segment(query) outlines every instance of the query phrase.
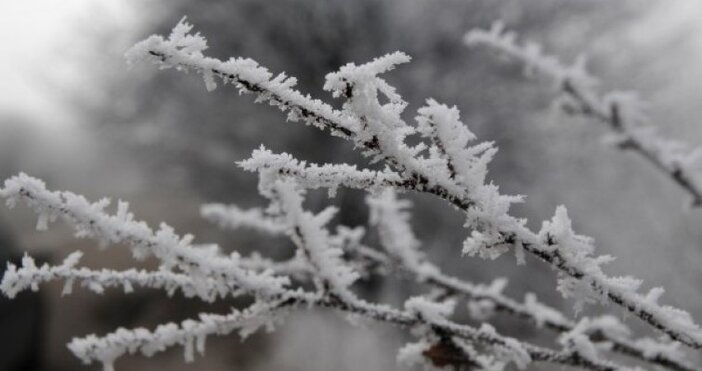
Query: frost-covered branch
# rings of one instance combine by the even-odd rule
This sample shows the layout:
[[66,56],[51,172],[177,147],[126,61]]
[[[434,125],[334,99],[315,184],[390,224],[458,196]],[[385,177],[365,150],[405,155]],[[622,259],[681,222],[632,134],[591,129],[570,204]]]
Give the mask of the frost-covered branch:
[[443,160],[446,169],[449,173],[449,178],[454,179],[460,184],[471,189],[479,188],[485,180],[487,173],[487,166],[497,151],[492,142],[483,142],[473,146],[468,144],[478,138],[460,121],[460,113],[456,107],[449,108],[429,98],[426,105],[418,110],[418,114],[416,118],[418,125],[417,130],[424,138],[430,138],[433,144],[430,150],[434,152],[430,157]]
[[[204,298],[211,298],[222,288],[214,279],[195,283],[189,277],[168,272],[162,272],[158,284],[151,276],[138,272],[115,273],[106,271],[98,272],[74,269],[73,266],[77,263],[78,255],[72,255],[61,266],[55,267],[44,266],[40,268],[35,267],[27,257],[24,266],[18,270],[10,268],[4,279],[3,287],[12,287],[17,290],[21,286],[34,285],[43,280],[58,278],[82,281],[95,291],[101,286],[108,287],[122,285],[127,291],[132,283],[157,288],[161,285],[166,288],[169,284],[178,285],[186,294],[191,293],[200,295],[204,292],[209,294]],[[83,358],[91,358],[99,360],[109,365],[115,357],[128,351],[133,352],[140,349],[146,354],[161,349],[165,346],[184,342],[183,331],[173,331],[173,325],[163,325],[154,334],[148,335],[142,331],[129,333],[122,330],[105,338],[98,339],[90,337],[82,341],[74,341],[71,345],[71,349]],[[302,211],[295,208],[301,200],[291,184],[277,182],[276,188],[288,205],[287,212],[295,211],[297,220],[303,220],[302,224],[314,222],[317,229],[325,224],[327,216],[307,214],[307,218],[299,219]],[[371,317],[377,319],[390,318],[393,311],[382,306],[371,306],[352,297],[351,302],[333,303],[321,300],[318,304],[325,306],[337,306],[355,313],[372,312]],[[573,362],[573,359],[539,350],[534,352],[543,360],[562,362]],[[222,318],[215,316],[203,315],[208,325],[202,325],[199,329],[206,329],[220,328],[221,324],[215,324],[207,322],[217,318],[216,323],[223,321],[227,323],[234,321],[231,317]],[[307,230],[305,235],[315,244],[319,241],[313,236],[316,232]],[[391,322],[402,324],[413,323],[405,318],[393,318]],[[456,327],[452,324],[453,331],[476,335],[462,327]],[[167,341],[163,337],[166,331],[176,338]],[[301,301],[309,300],[303,295],[295,299]],[[426,279],[433,280],[439,276],[438,273]],[[323,261],[327,256],[317,253],[317,260],[321,255]],[[238,328],[233,325],[226,325],[225,328]],[[318,244],[319,248],[326,249],[326,245]],[[343,290],[347,282],[343,282],[340,286]],[[326,277],[335,277],[333,271]],[[170,282],[162,277],[171,277]],[[190,352],[186,344],[186,354]],[[581,363],[565,363],[579,365]],[[199,288],[193,288],[196,283]],[[239,319],[238,313],[234,318]],[[475,298],[482,298],[478,294]],[[11,291],[5,291],[8,295]],[[227,294],[220,291],[219,294]],[[150,340],[146,341],[145,336]]]
[[259,303],[248,309],[241,311],[236,310],[228,315],[201,314],[199,320],[186,320],[179,326],[172,323],[162,325],[153,331],[142,329],[128,330],[122,329],[103,337],[92,335],[71,341],[69,348],[86,363],[94,361],[102,362],[106,370],[110,370],[115,360],[125,354],[141,353],[148,356],[172,346],[180,345],[184,347],[186,361],[192,360],[196,349],[200,354],[204,352],[205,337],[214,334],[224,335],[238,330],[242,336],[247,336],[262,327],[269,327],[278,321],[288,310],[298,307],[316,306],[340,311],[406,328],[423,329],[439,336],[456,338],[463,342],[493,349],[502,365],[513,361],[520,369],[532,362],[545,362],[580,367],[590,370],[602,371],[627,370],[608,361],[594,361],[583,358],[579,353],[571,350],[556,351],[522,342],[500,335],[488,324],[478,329],[470,326],[457,324],[445,318],[446,313],[441,306],[418,297],[412,298],[405,303],[405,310],[397,310],[385,305],[372,304],[361,300],[345,301],[335,296],[310,295],[299,291],[289,291],[281,299],[267,303]]
[[76,268],[82,253],[74,252],[67,257],[61,265],[51,266],[47,264],[37,267],[33,259],[26,255],[22,260],[22,265],[18,267],[9,263],[0,285],[0,290],[10,298],[14,298],[16,294],[27,289],[37,290],[40,284],[60,280],[65,281],[62,294],[66,295],[72,293],[73,286],[77,283],[99,294],[103,293],[105,288],[114,287],[123,288],[125,293],[132,293],[135,286],[165,290],[170,296],[179,288],[185,297],[198,297],[210,303],[219,297],[230,295],[236,296],[239,292],[238,287],[230,286],[225,289],[211,280],[200,282],[194,280],[189,276],[164,270],[150,271],[131,269],[123,271],[117,271],[105,269],[99,270],[92,270],[85,267]]
[[[336,96],[347,98],[342,111],[330,111],[319,108],[319,112],[307,110],[305,122],[331,128],[333,132],[352,141],[375,160],[382,160],[402,177],[408,188],[437,195],[466,212],[468,226],[474,230],[465,243],[464,253],[495,258],[511,248],[530,253],[559,271],[559,290],[567,297],[576,297],[576,306],[595,301],[615,303],[675,340],[694,348],[702,348],[702,331],[687,312],[656,303],[661,289],[655,289],[646,295],[637,292],[641,282],[632,278],[608,277],[600,266],[612,259],[607,256],[595,256],[591,240],[573,233],[565,208],[559,208],[552,222],[545,222],[541,232],[535,233],[525,227],[525,220],[513,217],[508,213],[510,204],[521,201],[521,197],[501,195],[494,184],[485,182],[480,166],[491,158],[476,149],[486,148],[481,143],[465,149],[461,154],[470,160],[471,168],[466,170],[477,178],[471,179],[472,187],[461,184],[451,177],[446,158],[439,149],[434,149],[424,143],[409,147],[404,140],[418,131],[403,121],[401,116],[406,104],[390,85],[376,74],[392,69],[396,64],[409,62],[409,57],[401,53],[393,53],[364,65],[347,64],[338,72],[329,74],[324,87]],[[252,61],[232,60],[226,63],[203,56],[204,38],[198,35],[190,39],[185,36],[191,27],[181,22],[168,40],[156,35],[139,44],[129,53],[130,60],[150,59],[163,67],[178,67],[200,71],[212,88],[212,76],[220,76],[224,82],[232,82],[244,91],[257,93],[264,100],[272,99],[277,106],[292,108],[310,104],[311,98],[300,102],[301,93],[290,93],[290,84],[284,85],[289,97],[272,91],[280,88],[280,79],[271,79],[272,75]],[[446,125],[445,130],[457,137],[465,127],[451,129],[451,120],[435,120],[438,125]],[[389,102],[382,105],[378,99],[382,94]],[[438,110],[449,110],[444,106],[438,106]],[[340,135],[339,126],[345,129]],[[428,150],[428,156],[421,155]],[[436,106],[429,102],[428,107]]]
[[313,189],[324,188],[329,189],[330,196],[334,195],[338,187],[373,190],[388,186],[402,184],[402,179],[398,174],[390,171],[375,171],[364,169],[358,170],[356,166],[341,164],[329,164],[319,165],[298,160],[288,153],[276,154],[262,147],[260,149],[254,150],[250,158],[236,163],[245,170],[255,172],[266,172],[278,176],[283,176],[295,178],[297,183],[305,189]]
[[[386,271],[393,270],[392,261],[398,262],[401,269],[418,280],[445,290],[451,295],[463,295],[469,300],[472,315],[482,321],[493,312],[502,312],[520,318],[526,319],[538,325],[566,334],[578,330],[578,334],[586,336],[588,341],[594,344],[604,341],[612,343],[612,350],[626,354],[647,362],[675,370],[688,371],[696,369],[686,363],[682,354],[669,351],[675,347],[675,343],[666,344],[651,339],[631,340],[628,328],[611,316],[595,320],[586,320],[589,326],[584,326],[569,319],[559,311],[538,302],[533,294],[527,294],[523,303],[501,294],[507,282],[502,279],[498,279],[490,285],[477,285],[443,274],[438,268],[427,261],[419,250],[419,243],[409,225],[409,200],[398,200],[394,191],[388,188],[374,196],[367,197],[371,212],[371,224],[379,229],[381,241],[389,256],[364,246],[357,246],[359,254],[356,258],[367,260]],[[236,212],[228,216],[232,218],[231,222],[223,226],[229,228],[238,228],[244,226],[244,219],[250,214]],[[278,232],[284,229],[280,220],[261,218],[262,213],[256,213],[255,216],[262,219],[254,223],[274,227],[270,230]],[[234,206],[230,206],[225,209],[239,210]]]
[[370,210],[370,224],[378,229],[381,244],[384,250],[399,263],[401,267],[415,274],[420,281],[427,279],[433,275],[438,274],[439,268],[427,262],[423,254],[419,249],[420,242],[415,236],[409,224],[410,214],[408,210],[410,204],[409,200],[397,200],[395,190],[388,188],[375,195],[368,196],[366,200]]
[[255,252],[250,255],[240,259],[241,266],[248,270],[261,272],[262,271],[271,271],[280,276],[287,276],[293,278],[303,279],[311,274],[311,268],[307,262],[298,256],[294,256],[286,260],[280,261],[273,260],[262,256],[257,252]]
[[257,97],[257,102],[266,102],[288,113],[288,119],[292,121],[301,121],[308,125],[330,130],[332,134],[348,139],[356,129],[356,123],[344,117],[330,106],[320,101],[304,95],[293,88],[296,84],[296,79],[282,74],[275,77],[266,69],[251,59],[232,58],[225,62],[203,56],[202,52],[208,47],[204,36],[188,34],[193,27],[185,22],[185,17],[174,29],[167,40],[157,34],[137,44],[125,54],[130,65],[144,59],[150,59],[164,68],[174,67],[183,70],[193,69],[203,75],[208,91],[216,88],[215,77],[221,78],[223,82],[235,85],[241,93],[254,93]]
[[[446,290],[448,294],[465,296],[469,301],[469,308],[472,316],[480,320],[484,320],[495,312],[499,312],[528,320],[533,323],[560,333],[567,333],[574,330],[577,323],[567,317],[561,312],[538,301],[535,295],[531,293],[526,294],[522,303],[501,293],[507,281],[498,279],[489,285],[475,284],[437,272],[423,278],[427,283]],[[645,362],[679,371],[691,371],[700,369],[691,365],[685,360],[685,356],[681,351],[673,352],[679,344],[672,341],[668,343],[646,338],[633,340],[627,327],[614,317],[608,316],[610,327],[590,328],[586,334],[592,343],[603,341],[612,343],[611,350],[637,358]],[[622,329],[620,331],[609,331],[610,328]]]
[[[323,284],[318,293],[309,293],[299,290],[292,290],[281,287],[277,292],[262,296],[266,301],[259,301],[268,308],[301,304],[332,308],[364,317],[406,327],[430,329],[432,333],[444,334],[486,346],[501,349],[507,359],[522,365],[533,360],[585,367],[594,370],[619,370],[609,362],[585,360],[576,352],[570,350],[558,352],[524,343],[497,334],[489,326],[479,329],[454,323],[446,319],[431,315],[430,311],[409,304],[404,312],[385,305],[373,304],[358,298],[347,289],[356,277],[340,260],[338,251],[331,247],[333,243],[323,228],[332,213],[326,212],[316,215],[302,210],[300,192],[292,181],[278,180],[272,183],[270,190],[279,204],[278,209],[288,222],[288,230],[293,229],[293,237],[314,266],[317,277]],[[148,355],[176,344],[183,344],[186,350],[186,359],[191,359],[194,341],[197,349],[202,349],[205,336],[214,333],[226,333],[241,328],[247,333],[264,324],[271,323],[273,311],[262,314],[257,311],[248,310],[227,316],[202,315],[199,321],[186,321],[180,327],[173,324],[164,325],[151,332],[143,329],[121,330],[102,338],[91,336],[73,341],[69,348],[86,363],[95,360],[103,363],[106,370],[111,370],[114,360],[124,354],[138,352]],[[84,199],[76,204],[69,202],[60,203],[67,193],[47,191],[41,182],[23,175],[9,180],[2,192],[4,197],[25,197],[32,208],[43,208],[42,212],[60,216],[77,225],[81,218],[89,214],[85,209]],[[221,289],[221,283],[214,279],[194,281],[198,287],[198,295],[205,291]],[[58,275],[62,274],[70,279],[71,270],[77,259],[75,255],[62,266],[53,270]],[[238,285],[235,290],[254,294],[261,291],[256,285]],[[109,215],[96,212],[93,216],[95,228],[100,228]],[[27,259],[26,273],[52,272],[50,267],[35,268]],[[6,283],[12,281],[19,271],[10,269]],[[37,283],[45,273],[32,276],[30,286]],[[185,273],[190,277],[198,277],[199,271],[191,270]]]
[[[120,271],[105,269],[95,270],[84,267],[75,267],[83,253],[77,251],[65,258],[62,264],[53,266],[46,263],[38,267],[32,257],[24,256],[20,266],[9,263],[0,285],[0,289],[8,298],[14,298],[19,292],[29,289],[36,292],[40,284],[64,280],[63,295],[71,294],[76,283],[100,295],[108,287],[122,288],[126,294],[133,292],[135,286],[164,290],[171,296],[179,289],[186,298],[197,297],[208,302],[229,296],[236,297],[246,293],[233,284],[226,287],[212,278],[194,279],[187,275],[162,269],[154,271],[131,269]],[[310,266],[304,261],[296,257],[283,261],[275,261],[262,257],[257,252],[250,256],[240,258],[239,262],[242,267],[253,272],[271,271],[280,276],[304,278],[310,275]]]
[[272,304],[264,303],[256,303],[244,310],[234,310],[229,314],[225,315],[209,314],[200,314],[199,320],[185,320],[180,324],[170,323],[159,325],[153,332],[143,328],[131,330],[121,328],[114,332],[103,337],[92,335],[82,338],[75,338],[68,344],[68,348],[80,359],[87,364],[97,361],[103,363],[103,371],[114,371],[114,361],[125,354],[140,353],[145,356],[149,357],[170,347],[177,345],[183,346],[185,361],[190,362],[194,361],[195,352],[204,355],[206,338],[211,335],[225,335],[237,330],[242,339],[255,332],[261,327],[265,327],[271,330],[273,325],[280,321],[291,301],[278,301]]
[[[138,352],[148,355],[176,344],[181,344],[185,347],[186,359],[192,359],[193,343],[198,350],[204,348],[204,338],[211,333],[225,333],[242,328],[246,334],[265,324],[271,323],[277,308],[301,304],[328,307],[373,319],[408,327],[421,327],[442,334],[498,349],[503,356],[521,367],[532,360],[582,366],[595,370],[606,370],[617,369],[607,362],[584,360],[575,352],[557,352],[527,344],[499,335],[488,327],[478,329],[454,323],[440,316],[432,314],[431,306],[418,298],[409,302],[404,312],[385,305],[373,304],[356,297],[348,288],[355,278],[355,274],[341,261],[339,250],[333,247],[333,241],[325,231],[324,226],[332,214],[329,210],[316,215],[301,209],[302,198],[301,191],[294,182],[287,180],[274,180],[270,185],[270,195],[277,209],[287,222],[288,232],[313,266],[316,277],[323,283],[315,294],[282,288],[274,295],[264,296],[263,311],[251,310],[236,312],[228,316],[202,315],[199,321],[185,321],[180,327],[173,324],[162,325],[153,332],[142,329],[130,330],[121,330],[102,338],[91,336],[73,341],[69,346],[74,353],[86,362],[97,360],[104,364],[106,370],[110,370],[115,359],[124,354]],[[30,200],[45,200],[56,194],[38,187],[36,180],[29,178],[21,180],[13,178],[3,190],[3,195],[8,196],[14,183],[29,184],[34,186],[17,192]],[[52,271],[59,275],[69,276],[77,260],[75,254],[62,266]],[[64,212],[81,214],[67,204],[59,207],[44,202],[29,205]],[[219,288],[220,283],[215,280],[203,280],[196,283],[208,290]],[[48,266],[37,269],[27,261],[27,272],[52,272]],[[246,285],[236,289],[251,293],[258,293],[258,288]],[[16,270],[9,273],[8,281],[18,274]],[[188,276],[197,276],[198,271],[187,271]],[[101,224],[98,218],[94,218],[96,226]],[[66,196],[60,193],[58,199]]]
[[288,282],[288,278],[274,276],[271,271],[256,272],[244,269],[241,265],[239,255],[235,253],[229,256],[224,256],[219,253],[216,244],[198,248],[192,245],[193,236],[179,237],[167,224],[161,224],[159,230],[153,231],[146,223],[134,220],[126,202],[119,202],[116,214],[109,214],[103,210],[109,205],[109,199],[103,199],[95,203],[88,202],[84,197],[68,192],[48,191],[43,181],[21,174],[5,181],[5,186],[0,191],[0,197],[7,199],[8,205],[12,208],[18,200],[22,200],[39,215],[38,229],[46,229],[48,222],[60,217],[75,228],[77,237],[86,237],[98,239],[104,244],[113,243],[124,243],[130,246],[135,257],[140,258],[152,255],[161,261],[162,269],[169,270],[177,268],[199,280],[213,280],[218,283],[223,291],[227,291],[231,285],[235,285],[247,291],[265,296],[279,294]]
[[502,23],[496,21],[490,30],[474,29],[466,34],[464,40],[470,46],[482,45],[495,50],[524,65],[528,73],[535,73],[552,81],[561,94],[559,105],[568,114],[584,116],[606,124],[614,133],[612,137],[619,148],[636,152],[655,167],[662,171],[691,196],[692,206],[702,206],[702,148],[697,147],[693,148],[682,142],[663,138],[648,121],[635,94],[619,92],[599,93],[594,89],[599,82],[585,71],[584,59],[578,59],[574,65],[565,65],[555,57],[543,54],[540,45],[530,42],[517,43],[517,33],[505,31]]
[[253,229],[266,234],[270,234],[274,235],[283,233],[286,230],[284,224],[264,215],[264,211],[259,208],[254,208],[246,210],[240,208],[234,205],[210,204],[205,204],[200,208],[201,216],[210,221],[215,223],[222,228],[228,228],[232,229],[245,228]]
[[[285,222],[282,218],[270,215],[260,208],[244,210],[235,205],[213,204],[205,204],[201,209],[201,214],[207,219],[217,224],[220,228],[235,230],[241,228],[250,228],[274,236],[286,235],[287,227]],[[335,234],[328,237],[331,245],[342,248],[344,257],[359,270],[359,275],[368,275],[370,269],[389,269],[388,258],[382,253],[359,242],[364,233],[364,228],[350,228],[343,226],[339,226]],[[271,269],[279,275],[288,276],[301,276],[311,274],[312,267],[306,262],[305,258],[297,255],[290,259],[280,262],[265,258],[255,251],[251,256],[241,259],[241,264],[248,269],[260,270]]]
[[[382,246],[395,261],[418,281],[423,282],[445,290],[447,294],[464,296],[469,302],[469,307],[472,316],[479,320],[485,320],[494,312],[501,312],[530,321],[540,327],[542,326],[561,333],[566,334],[576,330],[578,324],[556,309],[539,302],[534,294],[526,293],[523,303],[502,294],[507,283],[506,279],[498,278],[491,285],[474,284],[442,273],[440,269],[427,261],[419,249],[420,243],[415,236],[410,225],[409,200],[398,199],[393,189],[387,189],[380,193],[366,198],[371,212],[370,224],[378,228]],[[678,343],[664,343],[650,339],[631,340],[630,329],[610,315],[596,321],[588,320],[588,327],[581,326],[579,333],[584,335],[593,343],[600,340],[611,342],[613,350],[639,359],[643,361],[681,371],[698,370],[686,362],[683,353],[674,350]]]
[[[325,226],[329,222],[336,212],[335,208],[328,208],[318,214],[314,214],[302,208],[303,192],[295,182],[290,180],[274,180],[268,185],[262,184],[261,188],[270,187],[270,197],[286,221],[287,232],[292,241],[298,246],[299,250],[313,268],[315,272],[315,276],[318,280],[317,285],[318,290],[323,293],[330,293],[347,301],[357,300],[355,296],[348,287],[359,277],[358,273],[344,263],[342,259],[343,251],[338,247],[332,244],[329,233]],[[262,176],[261,183],[267,181]]]

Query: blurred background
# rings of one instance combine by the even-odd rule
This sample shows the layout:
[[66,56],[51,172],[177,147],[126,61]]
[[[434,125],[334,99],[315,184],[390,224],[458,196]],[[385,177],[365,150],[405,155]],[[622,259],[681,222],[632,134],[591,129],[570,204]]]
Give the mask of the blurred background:
[[[645,280],[645,289],[660,284],[667,289],[662,301],[685,309],[702,321],[702,213],[683,209],[687,195],[641,159],[602,145],[603,126],[563,116],[551,109],[552,86],[525,78],[520,67],[503,61],[484,50],[468,50],[460,39],[472,27],[488,27],[496,18],[569,62],[586,53],[591,71],[602,79],[602,89],[637,90],[649,104],[649,114],[664,134],[694,144],[702,142],[699,101],[702,83],[702,3],[698,1],[514,0],[269,0],[143,1],[2,1],[0,12],[0,179],[22,171],[45,180],[51,189],[72,190],[93,200],[105,196],[129,201],[136,215],[154,225],[163,220],[182,233],[193,232],[199,242],[218,242],[226,250],[255,251],[281,259],[291,254],[291,244],[244,231],[223,232],[198,217],[201,202],[228,202],[251,208],[264,202],[256,193],[256,177],[237,168],[234,162],[248,157],[259,144],[311,161],[365,163],[349,144],[302,125],[286,123],[282,114],[226,86],[208,94],[200,77],[143,66],[127,67],[122,55],[131,45],[153,33],[168,33],[184,14],[208,40],[212,57],[248,56],[273,70],[298,77],[300,89],[338,106],[321,88],[325,74],[350,61],[361,63],[391,51],[403,50],[415,59],[387,76],[410,104],[405,116],[409,120],[428,97],[459,107],[464,121],[481,139],[495,141],[501,149],[489,172],[504,193],[528,195],[526,203],[513,210],[537,229],[559,204],[566,204],[578,232],[595,237],[600,252],[620,257],[609,268],[610,274],[631,274]],[[74,336],[108,333],[118,327],[154,326],[163,321],[180,321],[202,311],[225,312],[235,301],[209,305],[142,289],[128,296],[116,289],[99,296],[77,288],[70,297],[60,298],[61,283],[23,294],[13,301],[0,298],[0,370],[55,370],[98,369],[100,365],[82,366],[64,346]],[[336,313],[311,311],[293,315],[274,335],[258,334],[242,343],[236,336],[208,339],[207,356],[185,365],[180,348],[150,358],[126,357],[115,365],[123,371],[161,367],[173,370],[396,370],[395,351],[409,338],[399,329],[371,324],[355,328]],[[410,194],[417,214],[412,222],[431,259],[453,274],[478,283],[502,276],[511,278],[507,292],[519,298],[527,291],[536,292],[541,300],[572,314],[572,304],[555,293],[555,276],[549,268],[531,258],[526,266],[517,266],[510,255],[492,262],[458,257],[465,234],[462,217],[445,204],[430,197]],[[47,262],[59,262],[76,248],[86,252],[84,263],[92,267],[127,268],[133,264],[125,249],[98,251],[93,241],[74,239],[69,228],[59,223],[43,233],[35,230],[35,216],[22,207],[11,210],[0,208],[0,261],[17,259],[25,251]],[[308,203],[314,210],[330,203],[343,207],[337,221],[350,226],[363,225],[368,216],[359,191],[341,191],[333,200],[314,193]],[[408,283],[372,279],[358,286],[365,296],[399,305],[413,290]],[[549,346],[549,337],[531,327],[500,316],[493,321],[501,332]],[[457,317],[468,322],[465,307],[459,307]],[[640,331],[635,319],[627,322]]]

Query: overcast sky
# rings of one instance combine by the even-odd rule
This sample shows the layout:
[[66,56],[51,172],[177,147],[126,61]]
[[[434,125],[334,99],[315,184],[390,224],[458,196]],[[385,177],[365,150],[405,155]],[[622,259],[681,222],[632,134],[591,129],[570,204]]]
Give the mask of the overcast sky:
[[[0,1],[0,12],[2,19],[0,26],[1,45],[0,50],[0,80],[3,86],[0,92],[0,113],[26,117],[36,123],[50,126],[65,125],[76,122],[66,110],[65,101],[57,96],[57,90],[50,87],[65,83],[63,92],[70,91],[80,80],[80,74],[88,60],[83,59],[78,51],[91,37],[86,24],[99,24],[107,30],[123,33],[137,20],[133,2],[126,1],[54,0],[29,0],[25,1]],[[91,18],[95,22],[85,22]]]

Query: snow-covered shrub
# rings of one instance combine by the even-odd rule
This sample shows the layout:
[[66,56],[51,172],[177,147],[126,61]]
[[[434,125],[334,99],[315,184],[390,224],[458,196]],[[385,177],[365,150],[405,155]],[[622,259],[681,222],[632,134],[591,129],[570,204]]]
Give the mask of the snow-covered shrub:
[[[136,219],[125,202],[119,202],[114,212],[108,211],[109,199],[92,202],[74,193],[48,190],[43,181],[21,174],[6,180],[0,194],[11,208],[22,201],[38,214],[37,229],[46,229],[49,223],[59,219],[74,227],[77,237],[96,239],[102,247],[117,244],[129,247],[137,260],[153,256],[161,262],[159,270],[98,271],[79,266],[81,251],[69,255],[61,265],[38,265],[27,255],[20,266],[9,265],[0,287],[8,298],[47,281],[65,280],[64,293],[69,295],[76,283],[98,293],[109,287],[121,287],[127,294],[139,287],[157,288],[210,302],[227,297],[249,297],[252,305],[223,314],[202,313],[198,318],[151,328],[119,329],[109,334],[74,339],[67,347],[85,363],[101,362],[106,370],[113,370],[115,360],[126,354],[139,353],[148,356],[176,345],[183,346],[186,362],[205,352],[206,337],[238,332],[243,338],[263,328],[271,330],[292,311],[319,307],[406,328],[418,339],[399,350],[398,361],[433,368],[500,370],[513,366],[521,370],[538,361],[595,370],[634,369],[609,360],[613,352],[631,357],[634,364],[678,370],[696,370],[684,358],[681,348],[702,349],[702,331],[687,312],[658,303],[663,288],[639,293],[640,280],[630,277],[610,277],[601,267],[614,258],[596,255],[592,238],[575,233],[565,207],[560,206],[538,232],[528,229],[525,220],[510,215],[510,206],[524,197],[500,194],[498,186],[487,180],[488,165],[498,149],[493,142],[482,142],[461,122],[459,110],[429,99],[416,115],[416,126],[402,119],[407,103],[381,75],[410,60],[409,56],[397,51],[361,65],[351,63],[326,76],[325,90],[345,101],[340,111],[295,89],[296,78],[273,74],[252,59],[234,58],[224,61],[204,56],[208,42],[183,19],[168,37],[152,36],[134,46],[127,54],[129,63],[151,62],[161,67],[201,73],[208,91],[226,83],[282,110],[290,121],[311,125],[349,141],[373,162],[383,163],[382,170],[361,169],[347,164],[312,164],[261,147],[238,166],[259,176],[259,193],[270,202],[266,207],[246,210],[230,205],[204,205],[202,215],[224,228],[253,228],[267,234],[286,235],[296,246],[296,255],[286,261],[273,261],[257,255],[222,254],[217,245],[196,245],[192,235],[179,235],[165,223],[155,229]],[[506,280],[498,277],[490,284],[472,283],[443,273],[442,269],[428,260],[410,226],[410,202],[397,196],[404,192],[425,192],[453,206],[464,215],[467,235],[461,253],[493,259],[512,251],[523,264],[528,253],[558,272],[557,289],[579,309],[588,304],[610,304],[650,325],[658,338],[638,338],[613,315],[573,319],[540,301],[528,292],[523,301],[504,295]],[[523,50],[498,28],[488,33],[474,32],[467,37],[468,43],[488,43],[522,59],[532,68],[555,78],[570,96],[569,109],[584,113],[595,110],[620,110],[622,99],[591,97],[592,80],[578,67],[563,67],[556,59],[543,57],[534,45]],[[303,208],[307,190],[326,189],[332,198],[339,186],[366,191],[370,217],[368,227],[378,229],[380,247],[366,246],[363,229],[339,226],[333,231],[328,226],[337,210],[331,206],[316,214]],[[397,274],[433,287],[427,294],[408,298],[402,308],[366,300],[354,290],[354,282],[369,274]],[[558,348],[549,348],[499,334],[489,322],[494,313],[504,313],[551,331]],[[622,120],[617,130],[646,151],[652,137]],[[482,323],[478,328],[453,320],[457,299],[466,299],[468,313]],[[661,167],[675,174],[683,172],[669,167],[680,162],[659,150]]]

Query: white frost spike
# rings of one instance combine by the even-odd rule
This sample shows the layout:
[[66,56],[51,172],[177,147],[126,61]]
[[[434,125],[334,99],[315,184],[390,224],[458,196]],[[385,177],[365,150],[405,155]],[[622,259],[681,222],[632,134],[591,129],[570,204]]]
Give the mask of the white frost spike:
[[538,327],[542,327],[547,322],[560,324],[567,323],[568,319],[560,312],[551,307],[545,305],[538,301],[536,295],[533,293],[526,293],[524,301],[524,307],[533,317]]
[[338,97],[347,95],[348,90],[353,88],[353,84],[357,83],[361,81],[368,82],[374,80],[374,87],[381,90],[388,95],[391,101],[398,101],[401,99],[390,86],[381,79],[377,78],[377,75],[393,70],[397,65],[410,62],[411,58],[407,55],[401,52],[395,52],[378,58],[365,64],[358,66],[353,63],[342,66],[339,71],[327,74],[324,90],[331,91],[334,97]]
[[203,71],[203,77],[206,87],[207,91],[212,92],[210,91],[214,91],[217,87],[216,81],[215,81],[213,73],[209,71],[205,71],[204,73]]
[[487,173],[487,166],[497,151],[492,142],[483,142],[469,148],[468,143],[477,138],[460,120],[460,114],[457,108],[441,104],[430,98],[424,107],[418,109],[419,114],[416,118],[418,125],[417,130],[424,137],[432,139],[434,148],[431,152],[443,162],[450,178],[454,178],[463,185],[475,191],[484,184]]
[[521,243],[519,239],[509,239],[502,231],[509,229],[523,230],[526,220],[516,218],[508,214],[511,204],[523,201],[523,197],[503,195],[499,193],[499,187],[491,183],[482,185],[475,189],[476,202],[468,208],[465,226],[473,229],[470,236],[464,242],[463,253],[472,256],[478,255],[482,258],[496,259],[517,243]]
[[63,287],[61,295],[64,296],[72,294],[74,279],[70,278],[66,280]]
[[38,217],[36,228],[38,230],[44,231],[48,229],[48,226],[49,216],[48,212],[41,212]]
[[199,34],[189,34],[193,27],[190,23],[186,22],[186,17],[183,17],[173,29],[167,40],[165,40],[161,37],[153,37],[144,42],[139,43],[130,49],[125,55],[128,63],[133,64],[143,59],[148,52],[149,48],[154,46],[161,42],[168,43],[173,49],[190,56],[197,57],[201,57],[203,51],[207,49],[207,40]]
[[656,288],[652,288],[646,296],[646,300],[652,304],[656,305],[657,304],[659,299],[665,291],[664,288],[660,287],[654,287]]

